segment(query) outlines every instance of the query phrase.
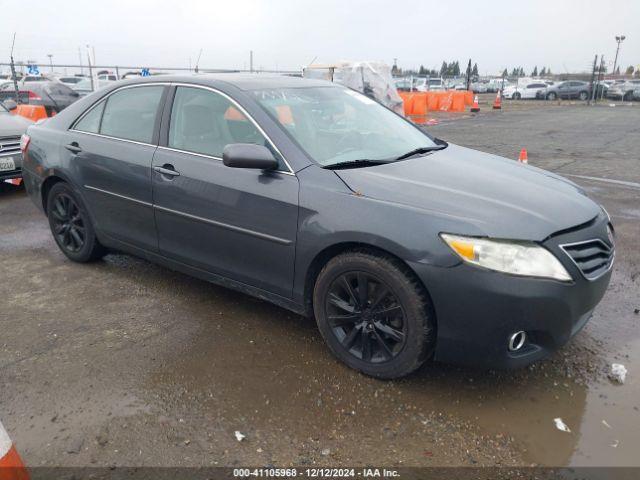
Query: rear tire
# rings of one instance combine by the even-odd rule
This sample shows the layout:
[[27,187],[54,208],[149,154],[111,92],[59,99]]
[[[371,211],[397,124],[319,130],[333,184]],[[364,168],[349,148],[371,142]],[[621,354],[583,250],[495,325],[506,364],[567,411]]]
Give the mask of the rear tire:
[[330,260],[321,271],[314,286],[313,297],[314,313],[318,327],[329,348],[335,356],[349,366],[363,373],[377,378],[390,379],[406,376],[421,366],[433,352],[435,344],[435,325],[432,306],[424,289],[409,269],[398,260],[376,253],[363,250],[343,253]]
[[589,97],[589,96],[588,92],[584,91],[583,91],[579,93],[579,100],[584,101],[586,101]]
[[47,202],[47,214],[53,237],[61,251],[70,259],[76,262],[85,263],[100,259],[107,253],[105,248],[99,243],[86,208],[80,199],[68,184],[61,182],[54,185],[48,193]]
[[633,92],[626,92],[623,96],[623,101],[632,101],[633,99]]

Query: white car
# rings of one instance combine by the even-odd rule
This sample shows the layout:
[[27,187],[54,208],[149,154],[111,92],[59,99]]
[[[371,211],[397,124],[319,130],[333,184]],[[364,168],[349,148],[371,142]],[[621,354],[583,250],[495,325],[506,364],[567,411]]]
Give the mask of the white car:
[[548,86],[545,82],[540,81],[521,85],[510,85],[506,87],[503,92],[503,97],[510,99],[534,99],[538,97],[539,92],[543,92]]
[[442,78],[420,78],[416,80],[415,90],[423,92],[428,91],[439,91],[446,90],[445,84]]

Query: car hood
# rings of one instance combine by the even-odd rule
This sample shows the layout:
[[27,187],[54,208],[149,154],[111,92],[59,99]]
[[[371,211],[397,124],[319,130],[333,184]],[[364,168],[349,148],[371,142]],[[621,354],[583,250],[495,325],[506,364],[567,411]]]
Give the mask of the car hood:
[[31,120],[18,115],[0,113],[0,137],[11,137],[20,136],[26,131],[27,127],[33,123]]
[[497,156],[450,144],[448,148],[422,157],[371,167],[334,171],[346,184],[360,195],[383,201],[406,205],[435,215],[459,220],[467,225],[467,229],[455,233],[487,236],[497,238],[541,241],[556,232],[588,222],[597,216],[601,211],[600,207],[586,196],[577,185],[553,173]]

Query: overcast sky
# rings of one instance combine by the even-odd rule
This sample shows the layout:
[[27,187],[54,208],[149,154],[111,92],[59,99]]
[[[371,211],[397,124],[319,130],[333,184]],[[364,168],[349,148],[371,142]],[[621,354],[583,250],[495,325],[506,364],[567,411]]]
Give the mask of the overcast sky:
[[640,0],[516,0],[510,1],[488,0],[391,1],[369,0],[224,0],[34,0],[25,4],[11,0],[0,0],[2,15],[2,62],[8,62],[13,30],[17,32],[15,60],[35,60],[42,64],[48,64],[47,54],[53,54],[54,63],[78,63],[78,47],[82,47],[84,59],[87,44],[94,45],[97,63],[165,67],[194,65],[199,51],[203,49],[200,66],[204,68],[248,68],[249,50],[254,50],[254,66],[266,69],[297,69],[313,60],[324,63],[342,60],[381,60],[391,64],[397,57],[399,66],[439,68],[443,60],[459,60],[462,66],[469,58],[478,63],[481,74],[496,74],[506,67],[523,66],[528,73],[534,66],[548,66],[555,73],[587,70],[595,54],[604,54],[611,67],[616,49],[615,35],[624,34],[628,37],[621,46],[619,62],[623,67],[640,64]]

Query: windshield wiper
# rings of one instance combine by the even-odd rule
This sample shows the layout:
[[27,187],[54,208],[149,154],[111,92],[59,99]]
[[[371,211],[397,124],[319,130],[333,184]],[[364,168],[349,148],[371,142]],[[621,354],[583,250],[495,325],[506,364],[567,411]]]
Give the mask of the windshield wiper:
[[417,155],[429,153],[429,152],[441,150],[447,147],[449,145],[445,142],[435,145],[437,146],[421,147],[417,148],[403,154],[399,156],[394,159],[396,161],[403,160]]
[[322,168],[329,169],[343,169],[356,168],[370,166],[379,165],[389,163],[389,160],[381,160],[363,159],[354,160],[346,161],[328,165]]

